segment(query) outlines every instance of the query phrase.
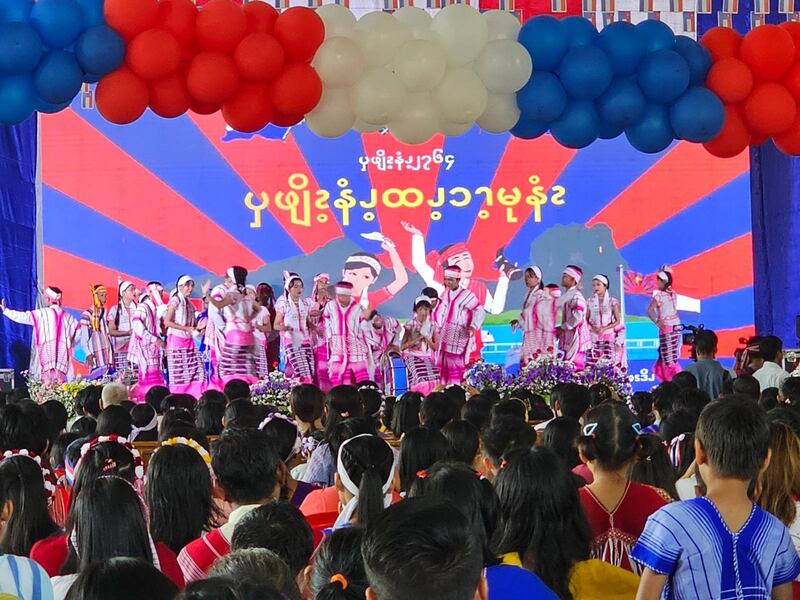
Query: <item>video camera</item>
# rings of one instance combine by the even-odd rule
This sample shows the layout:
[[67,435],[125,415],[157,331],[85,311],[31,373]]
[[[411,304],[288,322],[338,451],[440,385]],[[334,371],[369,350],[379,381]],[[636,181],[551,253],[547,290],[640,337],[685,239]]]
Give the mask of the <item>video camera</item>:
[[682,325],[682,344],[691,347],[691,358],[695,361],[697,360],[696,347],[696,336],[705,329],[704,323],[698,326],[688,325]]

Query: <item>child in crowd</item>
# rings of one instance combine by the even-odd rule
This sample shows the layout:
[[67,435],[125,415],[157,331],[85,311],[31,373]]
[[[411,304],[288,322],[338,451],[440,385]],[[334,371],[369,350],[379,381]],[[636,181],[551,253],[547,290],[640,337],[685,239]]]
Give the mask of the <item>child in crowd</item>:
[[419,472],[430,467],[437,462],[446,459],[451,450],[446,437],[439,430],[426,426],[420,426],[406,433],[401,442],[398,462],[397,479],[399,486],[395,486],[398,492],[404,494],[409,491]]
[[507,451],[513,448],[530,448],[536,443],[537,435],[535,430],[531,428],[523,421],[510,417],[500,417],[493,420],[489,426],[481,433],[482,447],[482,474],[492,482],[501,468],[503,458]]
[[333,532],[325,538],[315,553],[313,566],[306,566],[305,571],[306,587],[312,591],[314,600],[363,600],[368,586],[361,550],[361,545],[364,538],[364,529],[357,527],[351,527]]

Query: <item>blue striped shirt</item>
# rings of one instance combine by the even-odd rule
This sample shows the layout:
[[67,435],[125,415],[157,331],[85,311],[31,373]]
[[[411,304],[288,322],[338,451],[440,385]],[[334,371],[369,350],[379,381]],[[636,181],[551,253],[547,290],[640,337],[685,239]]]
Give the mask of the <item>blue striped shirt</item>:
[[53,600],[53,589],[47,573],[34,561],[26,557],[7,555],[0,555],[0,594],[9,594],[17,597],[21,600]]
[[669,504],[660,509],[649,518],[644,530],[632,552],[632,559],[658,573],[669,576],[661,597],[666,600],[733,600],[767,600],[771,598],[772,588],[794,580],[800,573],[800,562],[787,529],[778,519],[755,505],[747,521],[737,533],[731,532],[713,502],[703,496],[690,500]]

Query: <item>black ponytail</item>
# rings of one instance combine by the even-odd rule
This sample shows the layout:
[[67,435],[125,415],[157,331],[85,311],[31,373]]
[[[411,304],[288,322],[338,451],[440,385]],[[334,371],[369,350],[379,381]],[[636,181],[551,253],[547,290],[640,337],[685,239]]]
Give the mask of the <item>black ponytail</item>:
[[337,468],[344,469],[354,485],[358,486],[358,498],[354,518],[359,526],[365,527],[384,510],[384,497],[383,486],[392,473],[394,462],[394,454],[390,446],[382,439],[373,435],[365,435],[349,440],[340,450],[341,463]]
[[379,515],[384,510],[383,491],[383,482],[377,467],[371,465],[362,473],[359,488],[359,492],[357,508],[355,515],[356,522],[363,527],[367,527],[371,521]]
[[234,266],[232,267],[234,278],[233,278],[238,289],[243,292],[245,287],[247,278],[248,272],[244,267],[238,266]]
[[361,545],[364,535],[362,527],[350,527],[335,531],[325,538],[316,551],[310,582],[310,586],[316,600],[363,600],[368,584],[361,552]]
[[623,403],[606,403],[589,410],[584,419],[583,435],[578,438],[578,447],[588,461],[595,461],[604,471],[617,471],[630,461],[636,458],[641,449],[640,434],[641,427],[633,413]]

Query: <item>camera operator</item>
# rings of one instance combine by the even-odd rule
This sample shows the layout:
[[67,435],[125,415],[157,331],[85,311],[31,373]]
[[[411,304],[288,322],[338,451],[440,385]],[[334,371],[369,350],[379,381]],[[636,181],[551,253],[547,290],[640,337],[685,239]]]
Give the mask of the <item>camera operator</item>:
[[718,398],[723,388],[723,382],[730,378],[730,374],[721,363],[715,359],[717,351],[718,339],[714,331],[707,329],[699,329],[695,332],[693,349],[696,353],[696,361],[685,368],[685,371],[692,373],[697,380],[698,388],[707,392],[712,400]]

